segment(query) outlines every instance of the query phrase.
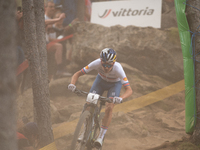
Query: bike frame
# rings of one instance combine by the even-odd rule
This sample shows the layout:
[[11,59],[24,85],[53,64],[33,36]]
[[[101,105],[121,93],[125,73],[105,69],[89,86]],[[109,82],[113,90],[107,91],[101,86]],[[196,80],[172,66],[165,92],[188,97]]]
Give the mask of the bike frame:
[[[100,96],[97,104],[94,104],[86,102],[83,108],[83,109],[82,113],[87,110],[91,113],[91,117],[89,119],[85,134],[87,135],[84,135],[84,140],[82,141],[86,141],[86,147],[88,147],[88,149],[94,148],[93,142],[95,141],[95,137],[93,136],[97,133],[95,133],[97,130],[98,128],[100,132],[100,126],[99,119],[101,111],[103,105],[105,105],[105,102],[110,102],[111,104],[112,100],[111,99],[104,97]],[[86,92],[76,89],[75,92],[76,94],[81,95],[88,95],[88,92]]]
[[90,131],[86,137],[86,140],[84,141],[87,141],[86,146],[89,147],[87,146],[93,147],[93,143],[95,140],[94,133],[96,128],[99,128],[100,131],[100,124],[98,118],[100,115],[101,110],[103,105],[105,105],[101,102],[97,102],[99,103],[97,105],[89,103],[90,104],[86,103],[85,104],[82,112],[85,112],[83,111],[87,110],[88,106],[89,108],[90,106],[89,111],[91,114],[91,118],[88,120],[90,120],[89,123],[91,124],[87,125],[90,127],[86,130]]

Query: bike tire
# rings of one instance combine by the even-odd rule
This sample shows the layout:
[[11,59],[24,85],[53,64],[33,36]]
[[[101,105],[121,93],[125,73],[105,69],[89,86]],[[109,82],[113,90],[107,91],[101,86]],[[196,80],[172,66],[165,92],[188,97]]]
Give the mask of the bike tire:
[[[82,142],[83,141],[79,142],[78,139],[80,135],[83,131],[85,127],[84,126],[84,122],[86,122],[86,124],[90,124],[89,120],[90,121],[91,114],[90,112],[86,110],[87,111],[84,111],[81,115],[75,130],[71,145],[71,150],[84,150],[87,142],[88,141]],[[86,132],[85,134],[87,134]]]

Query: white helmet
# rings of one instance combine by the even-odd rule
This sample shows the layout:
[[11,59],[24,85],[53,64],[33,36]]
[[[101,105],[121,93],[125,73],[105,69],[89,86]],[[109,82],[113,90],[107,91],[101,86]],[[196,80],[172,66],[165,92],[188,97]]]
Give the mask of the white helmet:
[[107,62],[109,63],[117,61],[116,60],[116,53],[113,49],[109,48],[106,48],[102,50],[100,54],[100,57],[102,61]]

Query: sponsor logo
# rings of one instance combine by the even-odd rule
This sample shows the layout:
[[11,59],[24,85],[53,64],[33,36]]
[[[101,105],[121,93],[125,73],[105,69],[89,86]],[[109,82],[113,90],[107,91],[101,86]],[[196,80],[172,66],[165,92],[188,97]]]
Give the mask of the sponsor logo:
[[111,10],[112,9],[107,10],[109,9],[106,9],[103,14],[104,15],[99,16],[101,15],[97,15],[101,18],[105,18],[110,14]]
[[99,17],[103,19],[104,18],[108,17],[110,14],[114,16],[112,17],[118,17],[129,16],[133,16],[148,15],[153,15],[154,11],[154,9],[149,9],[147,6],[146,9],[136,10],[138,9],[132,10],[131,8],[127,9],[125,8],[121,8],[121,9],[117,11],[113,11],[110,9],[106,9],[102,15],[98,15]]
[[86,65],[85,69],[89,69],[88,65],[87,67]]
[[129,80],[125,77],[125,78],[122,79],[125,81]]

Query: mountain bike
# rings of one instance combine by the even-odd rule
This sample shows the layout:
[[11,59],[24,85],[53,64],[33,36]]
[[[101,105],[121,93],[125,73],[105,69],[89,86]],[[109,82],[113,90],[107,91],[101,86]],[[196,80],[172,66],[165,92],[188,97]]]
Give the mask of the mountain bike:
[[81,95],[87,95],[86,103],[85,104],[81,115],[75,130],[71,145],[71,150],[100,150],[103,148],[101,147],[95,147],[94,143],[98,136],[100,131],[102,121],[102,117],[103,119],[105,113],[103,112],[101,112],[102,106],[105,105],[105,102],[113,103],[112,99],[101,96],[97,95],[99,94],[90,93],[77,89],[75,91],[76,94]]

